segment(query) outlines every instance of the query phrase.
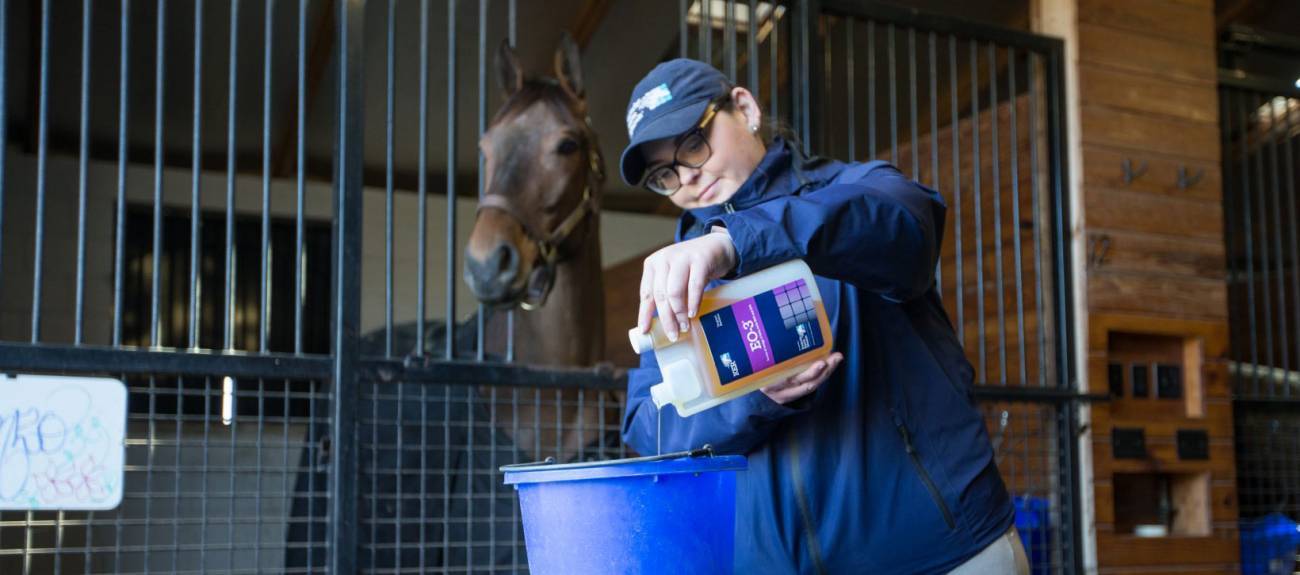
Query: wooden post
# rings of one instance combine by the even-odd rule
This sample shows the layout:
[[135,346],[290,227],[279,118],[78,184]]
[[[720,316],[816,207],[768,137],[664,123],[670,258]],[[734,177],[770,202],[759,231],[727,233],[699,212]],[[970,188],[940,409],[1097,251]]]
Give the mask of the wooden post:
[[[1237,565],[1237,519],[1231,400],[1227,375],[1227,296],[1222,218],[1214,5],[1211,0],[1034,0],[1030,19],[1036,32],[1065,38],[1067,49],[1067,107],[1074,240],[1076,311],[1082,364],[1081,389],[1096,393],[1108,393],[1107,368],[1112,356],[1165,352],[1140,343],[1145,336],[1173,342],[1166,352],[1181,367],[1183,394],[1179,399],[1160,399],[1152,386],[1150,399],[1120,398],[1087,408],[1082,420],[1091,422],[1080,449],[1084,491],[1085,571],[1125,572],[1156,567],[1196,573],[1235,572]],[[1168,527],[1179,536],[1143,538],[1117,532],[1115,472],[1160,475],[1168,486],[1168,504],[1202,511],[1186,512]],[[1116,461],[1112,456],[1111,430],[1116,427],[1144,429],[1149,459]],[[1209,442],[1207,460],[1184,460],[1177,453],[1175,436],[1179,429],[1206,430]],[[1179,168],[1206,173],[1200,183],[1189,188],[1179,187]]]

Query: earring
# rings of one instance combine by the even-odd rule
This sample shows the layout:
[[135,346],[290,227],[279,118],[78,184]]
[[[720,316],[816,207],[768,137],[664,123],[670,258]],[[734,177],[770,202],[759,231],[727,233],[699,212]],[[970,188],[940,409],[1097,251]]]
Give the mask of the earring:
[[758,130],[758,126],[756,125],[750,124],[749,128],[752,133],[756,133]]

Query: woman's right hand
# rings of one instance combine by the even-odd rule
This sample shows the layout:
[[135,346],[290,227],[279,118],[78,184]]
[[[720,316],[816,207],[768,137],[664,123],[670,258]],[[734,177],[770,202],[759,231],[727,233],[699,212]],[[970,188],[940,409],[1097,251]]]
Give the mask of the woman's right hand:
[[822,383],[826,381],[843,360],[843,354],[839,352],[834,352],[827,357],[814,363],[802,372],[782,382],[770,385],[761,389],[763,393],[778,404],[785,404],[810,394],[817,390]]
[[689,319],[694,318],[698,312],[704,288],[711,281],[722,277],[736,265],[735,247],[726,228],[716,228],[712,232],[662,248],[645,259],[640,287],[640,304],[638,314],[638,327],[642,333],[648,333],[656,311],[666,335],[672,341],[676,341],[679,333],[688,329]]

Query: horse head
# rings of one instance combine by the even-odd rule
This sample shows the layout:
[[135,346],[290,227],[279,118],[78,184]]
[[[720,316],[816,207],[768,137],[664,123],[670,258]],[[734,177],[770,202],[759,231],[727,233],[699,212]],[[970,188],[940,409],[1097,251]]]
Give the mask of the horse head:
[[600,238],[592,238],[598,210],[600,186],[604,178],[604,168],[595,132],[590,127],[577,46],[566,33],[554,56],[554,78],[532,78],[524,75],[514,51],[503,41],[496,57],[496,74],[506,99],[478,143],[485,160],[484,190],[466,250],[464,277],[477,298],[489,306],[533,309],[544,304],[554,285],[557,267]]

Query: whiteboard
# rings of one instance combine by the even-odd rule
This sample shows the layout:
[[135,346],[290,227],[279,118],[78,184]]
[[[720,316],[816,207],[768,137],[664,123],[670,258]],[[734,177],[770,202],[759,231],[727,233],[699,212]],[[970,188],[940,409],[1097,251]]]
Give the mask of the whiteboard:
[[0,377],[0,510],[109,510],[120,505],[123,491],[127,390],[119,380],[107,378],[20,375],[16,377]]

